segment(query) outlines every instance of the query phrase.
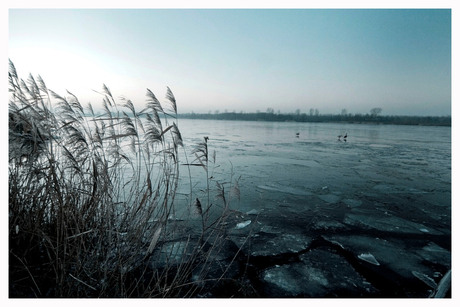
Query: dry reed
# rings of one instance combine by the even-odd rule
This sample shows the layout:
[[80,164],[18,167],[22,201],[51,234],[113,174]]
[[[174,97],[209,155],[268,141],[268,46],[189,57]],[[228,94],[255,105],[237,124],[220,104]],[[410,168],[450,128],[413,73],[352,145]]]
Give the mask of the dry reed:
[[[39,75],[36,79],[31,75],[26,81],[20,78],[10,60],[9,79],[10,102],[9,108],[9,297],[188,297],[198,294],[210,269],[202,264],[212,263],[213,255],[225,238],[225,222],[229,201],[223,197],[224,206],[216,220],[209,220],[211,188],[209,184],[207,139],[193,151],[201,166],[206,170],[207,202],[204,209],[198,199],[194,204],[197,214],[202,217],[201,230],[195,235],[186,231],[192,227],[175,219],[177,203],[176,196],[179,180],[179,148],[184,145],[177,121],[176,99],[168,86],[165,108],[151,91],[147,90],[146,108],[138,113],[130,99],[122,98],[118,102],[105,84],[102,91],[103,113],[98,115],[91,104],[84,108],[76,96],[69,91],[64,97],[48,89]],[[223,184],[218,184],[218,195],[225,195]],[[198,263],[201,270],[196,275]]]

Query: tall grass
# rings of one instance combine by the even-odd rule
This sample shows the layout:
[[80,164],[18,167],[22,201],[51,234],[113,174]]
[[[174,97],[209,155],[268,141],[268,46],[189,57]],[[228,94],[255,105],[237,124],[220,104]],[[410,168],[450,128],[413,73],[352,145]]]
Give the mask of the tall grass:
[[191,190],[189,197],[191,208],[201,219],[200,229],[195,234],[193,223],[186,218],[178,219],[176,193],[180,178],[179,148],[183,148],[183,142],[178,123],[176,99],[168,87],[165,102],[161,104],[152,91],[147,90],[145,108],[138,112],[128,98],[115,99],[108,87],[104,85],[101,96],[104,112],[99,116],[90,103],[85,108],[71,91],[62,96],[48,89],[41,77],[29,76],[27,80],[20,79],[10,60],[9,79],[10,100],[9,105],[9,292],[11,297],[187,297],[198,294],[211,266],[225,239],[225,221],[229,213],[223,182],[216,185],[224,205],[219,207],[217,217],[211,218],[211,188],[209,182],[207,140],[194,151],[200,162],[185,165],[200,165],[204,167],[207,184],[207,197],[203,209],[197,197],[193,203]]

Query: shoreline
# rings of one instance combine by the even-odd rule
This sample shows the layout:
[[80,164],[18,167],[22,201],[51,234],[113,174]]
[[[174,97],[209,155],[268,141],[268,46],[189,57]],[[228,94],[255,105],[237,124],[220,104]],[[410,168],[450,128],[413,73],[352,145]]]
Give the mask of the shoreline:
[[283,114],[261,113],[232,113],[207,114],[201,113],[188,113],[178,114],[179,119],[217,120],[241,121],[284,122],[315,123],[365,124],[376,125],[392,125],[415,126],[430,126],[451,127],[451,116],[381,116],[373,117],[370,115],[315,115],[311,116],[304,114],[297,115],[295,114]]

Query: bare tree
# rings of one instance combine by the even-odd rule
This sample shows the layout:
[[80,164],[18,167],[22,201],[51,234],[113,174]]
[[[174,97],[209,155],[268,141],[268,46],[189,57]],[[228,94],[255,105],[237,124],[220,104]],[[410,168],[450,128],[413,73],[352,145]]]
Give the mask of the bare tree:
[[382,112],[382,108],[376,107],[377,108],[372,108],[370,111],[371,116],[373,117],[377,117]]

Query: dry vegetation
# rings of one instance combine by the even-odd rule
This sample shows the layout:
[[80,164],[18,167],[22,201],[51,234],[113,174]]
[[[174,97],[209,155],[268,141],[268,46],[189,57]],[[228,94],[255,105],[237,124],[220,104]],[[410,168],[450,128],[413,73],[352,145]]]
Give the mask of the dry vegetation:
[[[167,87],[166,102],[162,104],[149,89],[145,109],[137,112],[129,99],[116,100],[104,84],[101,95],[105,112],[97,117],[90,104],[84,108],[74,94],[68,92],[64,97],[48,89],[41,78],[30,75],[26,81],[19,78],[14,65],[10,61],[9,82],[10,98],[9,109],[9,297],[192,297],[197,295],[207,283],[214,263],[223,257],[218,256],[227,241],[225,225],[230,211],[228,207],[229,197],[238,194],[237,185],[230,183],[216,183],[220,206],[212,205],[209,174],[207,138],[193,149],[196,160],[182,165],[203,167],[207,185],[207,197],[201,202],[190,193],[188,204],[179,204],[176,197],[179,180],[179,150],[184,149],[177,119],[176,99]],[[191,217],[176,217],[179,205],[188,206]],[[211,279],[215,285],[223,279],[227,268]],[[224,191],[227,184],[231,193]],[[238,251],[229,256],[234,259]]]

